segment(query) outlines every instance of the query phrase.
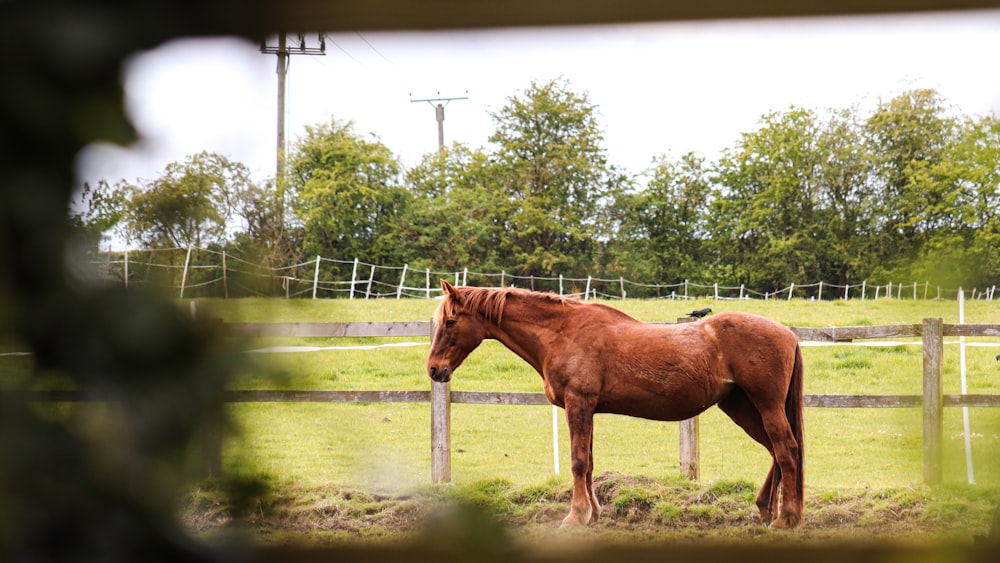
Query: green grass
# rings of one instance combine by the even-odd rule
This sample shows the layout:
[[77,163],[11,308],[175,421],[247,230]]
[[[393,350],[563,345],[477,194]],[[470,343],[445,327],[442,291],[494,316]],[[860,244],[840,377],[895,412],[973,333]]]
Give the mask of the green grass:
[[[306,510],[302,521],[316,526],[342,491],[362,491],[376,500],[359,503],[392,514],[382,528],[390,534],[401,529],[399,523],[426,513],[406,499],[423,494],[430,481],[429,404],[388,404],[246,403],[227,406],[236,432],[224,444],[224,473],[262,480],[281,498],[262,510],[282,519]],[[945,409],[944,482],[962,493],[930,492],[922,486],[922,426],[920,409],[806,409],[806,494],[823,505],[811,509],[820,525],[847,522],[862,529],[868,520],[908,511],[908,502],[918,502],[920,519],[954,524],[962,506],[977,500],[976,491],[995,495],[1000,485],[1000,409],[970,409],[977,488],[963,488],[966,476],[961,409]],[[623,488],[607,486],[608,510],[624,516],[611,522],[674,524],[681,527],[730,525],[729,511],[745,521],[752,513],[750,501],[771,463],[765,451],[715,408],[701,415],[701,486],[679,479],[678,424],[599,414],[595,425],[595,474],[611,473],[638,480]],[[455,490],[473,497],[519,522],[533,519],[549,528],[564,515],[570,482],[568,437],[562,411],[558,412],[560,476],[553,476],[550,406],[452,405],[452,476]],[[425,366],[427,346],[281,354],[247,354],[249,363],[230,387],[238,389],[428,390]],[[957,323],[957,303],[899,300],[831,302],[785,301],[663,301],[610,302],[645,321],[672,321],[693,309],[738,310],[761,314],[792,326],[914,324],[931,316]],[[804,347],[806,393],[920,394],[922,352],[919,346]],[[436,300],[316,300],[245,299],[197,301],[199,316],[218,316],[231,322],[328,321],[406,321],[430,319]],[[540,375],[497,342],[487,341],[462,366],[451,383],[454,390],[542,391]],[[1000,366],[994,359],[997,348],[968,348],[969,392],[998,393]],[[399,339],[271,338],[245,342],[247,350],[275,345],[335,345],[392,342]],[[3,385],[22,379],[32,370],[29,356],[0,357]],[[967,302],[967,323],[1000,323],[1000,304]],[[946,345],[944,363],[945,393],[959,393],[957,345]],[[340,516],[366,508],[344,501]],[[379,505],[388,497],[398,499],[390,509]],[[888,490],[891,501],[874,498]],[[757,534],[742,527],[733,533]],[[405,338],[426,344],[428,338]]]
[[[371,490],[400,492],[429,482],[429,406],[425,404],[241,404],[228,407],[243,433],[226,444],[226,471],[273,474],[280,482],[313,485],[332,483]],[[922,426],[920,409],[806,409],[807,485],[815,488],[912,486],[922,481]],[[553,476],[550,407],[456,405],[452,407],[452,478],[459,485],[501,477],[518,486],[532,486]],[[232,383],[234,388],[381,390],[429,388],[424,369],[427,347],[250,355],[255,365]],[[912,324],[931,316],[957,323],[956,302],[903,300],[812,302],[802,300],[738,301],[630,301],[610,303],[646,321],[669,321],[699,307],[753,312],[795,326]],[[921,394],[922,351],[919,345],[871,347],[805,347],[806,393],[855,394]],[[315,300],[245,299],[197,301],[199,314],[219,316],[231,322],[429,320],[437,300]],[[679,471],[677,424],[599,414],[595,427],[595,462],[598,471],[611,470],[636,475],[665,476]],[[761,481],[770,463],[767,454],[716,408],[701,415],[701,477],[707,483],[747,479]],[[452,381],[453,390],[542,391],[541,378],[525,363],[496,342],[486,341],[471,355]],[[1000,485],[1000,413],[995,409],[972,409],[973,451],[977,482]],[[1000,380],[995,348],[971,347],[967,349],[970,393],[996,393]],[[966,479],[960,408],[945,410],[945,481],[957,483]],[[247,346],[370,344],[380,339],[285,339],[251,341]],[[966,322],[1000,323],[1000,305],[972,300],[966,304]],[[944,365],[945,393],[959,393],[957,346],[947,345]],[[560,465],[563,478],[568,479],[568,435],[559,410]]]
[[[332,405],[249,405],[229,407],[245,433],[227,446],[227,470],[247,472],[262,464],[282,481],[307,484],[334,483],[377,490],[401,490],[427,483],[429,462],[429,406],[417,404]],[[922,430],[920,409],[808,409],[806,415],[808,482],[812,488],[912,486],[922,480]],[[456,484],[502,477],[519,486],[530,486],[552,476],[551,411],[548,407],[453,405],[452,474]],[[426,346],[409,348],[252,355],[257,365],[233,383],[236,388],[327,389],[427,389],[424,367]],[[611,302],[643,320],[670,321],[697,307],[710,306],[717,311],[735,309],[761,314],[797,326],[912,324],[930,316],[957,322],[957,303],[901,300],[814,302],[802,301],[663,301]],[[921,346],[884,346],[880,347],[805,347],[806,393],[857,394],[921,394]],[[263,300],[198,301],[198,310],[235,321],[421,320],[432,316],[435,300]],[[640,475],[668,475],[678,471],[678,425],[601,414],[596,421],[595,454],[596,468]],[[761,480],[770,463],[765,451],[714,408],[701,416],[702,481],[709,483],[737,479]],[[452,381],[453,390],[542,391],[541,379],[530,367],[495,341],[486,341],[469,358]],[[994,409],[972,409],[974,462],[979,483],[1000,483],[1000,414]],[[945,481],[958,483],[966,479],[960,409],[947,409],[945,423]],[[969,392],[996,393],[999,380],[994,348],[968,348]],[[966,322],[1000,323],[1000,307],[990,302],[967,302]],[[944,365],[945,393],[959,392],[957,346],[947,345]],[[379,339],[311,339],[265,339],[251,345],[373,343]],[[568,436],[559,411],[560,464],[565,477],[568,465]]]

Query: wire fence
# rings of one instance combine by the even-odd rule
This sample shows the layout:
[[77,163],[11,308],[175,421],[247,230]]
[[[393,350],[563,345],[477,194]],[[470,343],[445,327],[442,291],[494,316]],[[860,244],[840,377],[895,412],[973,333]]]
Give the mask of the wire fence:
[[[493,273],[465,269],[445,272],[404,266],[383,266],[355,260],[339,260],[320,256],[293,265],[271,266],[221,250],[201,248],[168,248],[103,252],[86,264],[97,278],[128,287],[145,286],[177,294],[179,298],[216,297],[226,298],[255,297],[376,299],[381,298],[435,298],[442,294],[437,279],[446,279],[456,284],[495,287],[513,286],[587,299],[708,299],[722,300],[803,298],[812,300],[861,299],[957,299],[960,288],[944,288],[925,282],[870,282],[865,280],[852,284],[837,284],[820,281],[806,284],[790,283],[782,288],[770,291],[738,285],[696,283],[688,280],[665,283],[640,282],[623,278],[603,278],[591,276],[546,276],[520,275],[504,271]],[[965,289],[971,299],[992,300],[997,288],[993,287]]]

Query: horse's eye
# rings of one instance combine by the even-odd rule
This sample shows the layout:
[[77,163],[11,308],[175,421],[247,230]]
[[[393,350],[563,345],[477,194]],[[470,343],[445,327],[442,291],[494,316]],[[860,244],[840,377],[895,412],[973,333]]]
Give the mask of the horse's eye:
[[452,327],[457,323],[457,319],[450,319],[446,320],[445,325],[448,329]]

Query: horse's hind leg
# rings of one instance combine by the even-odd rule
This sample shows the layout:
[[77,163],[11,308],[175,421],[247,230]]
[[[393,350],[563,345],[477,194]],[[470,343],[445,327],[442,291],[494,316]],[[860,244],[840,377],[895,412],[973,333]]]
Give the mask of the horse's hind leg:
[[595,523],[599,520],[601,513],[601,506],[593,490],[593,470],[594,466],[593,457],[593,432],[591,432],[590,454],[589,461],[589,465],[587,473],[587,489],[593,511],[591,523]]
[[766,448],[772,458],[772,465],[754,502],[759,509],[761,522],[769,525],[778,513],[778,495],[781,478],[781,470],[776,461],[770,439],[764,427],[763,422],[757,409],[741,389],[737,388],[719,402],[718,406],[739,426],[752,438]]
[[794,528],[800,523],[802,516],[802,503],[798,493],[799,481],[802,477],[799,462],[799,451],[800,446],[795,438],[783,408],[761,412],[761,419],[773,446],[774,456],[782,476],[781,491],[781,508],[780,513],[770,526],[774,528]]

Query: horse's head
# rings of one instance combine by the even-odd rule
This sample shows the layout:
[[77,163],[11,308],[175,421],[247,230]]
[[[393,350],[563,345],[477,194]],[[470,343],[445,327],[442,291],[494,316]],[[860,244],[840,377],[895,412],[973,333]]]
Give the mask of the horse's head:
[[428,372],[431,379],[438,382],[448,382],[453,373],[465,359],[486,337],[486,320],[473,308],[469,307],[468,299],[461,295],[460,291],[445,280],[440,280],[444,293],[444,297],[435,314],[435,329],[427,364]]

